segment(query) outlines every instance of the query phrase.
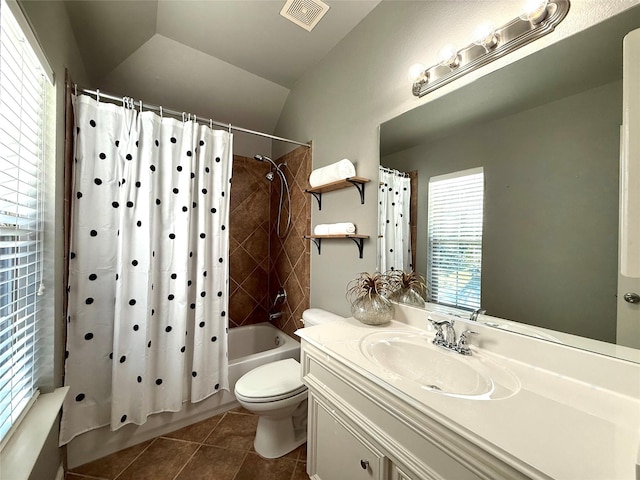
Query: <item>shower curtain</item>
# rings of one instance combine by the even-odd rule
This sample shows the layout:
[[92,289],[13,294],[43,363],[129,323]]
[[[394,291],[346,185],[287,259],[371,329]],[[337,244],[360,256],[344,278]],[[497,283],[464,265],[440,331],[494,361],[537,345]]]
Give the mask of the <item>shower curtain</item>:
[[379,206],[378,210],[379,236],[379,271],[384,272],[390,270],[413,271],[414,267],[411,263],[410,214],[411,181],[408,174],[379,166]]
[[180,410],[184,401],[197,402],[228,387],[227,371],[228,235],[229,198],[232,166],[232,134],[188,121],[182,121],[103,102],[83,95],[74,98],[75,124],[75,148],[69,271],[65,384],[71,387],[63,408],[60,441],[61,446],[80,433],[109,424],[112,431],[129,423],[142,424],[151,413]]

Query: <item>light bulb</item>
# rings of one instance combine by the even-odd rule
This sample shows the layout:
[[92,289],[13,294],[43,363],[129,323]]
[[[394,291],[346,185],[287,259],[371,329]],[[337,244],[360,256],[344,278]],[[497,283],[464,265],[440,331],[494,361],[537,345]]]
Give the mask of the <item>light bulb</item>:
[[447,66],[452,69],[458,67],[460,64],[460,59],[456,47],[450,44],[445,46],[439,51],[438,56],[441,64]]
[[417,82],[425,78],[425,66],[419,63],[415,63],[409,68],[407,78],[413,83]]
[[476,28],[473,35],[473,43],[480,46],[484,47],[487,51],[494,48],[498,45],[498,37],[496,33],[496,27],[491,23],[483,23]]
[[519,18],[525,21],[529,21],[532,25],[536,25],[543,21],[547,17],[547,12],[548,0],[527,0],[526,3],[520,13]]

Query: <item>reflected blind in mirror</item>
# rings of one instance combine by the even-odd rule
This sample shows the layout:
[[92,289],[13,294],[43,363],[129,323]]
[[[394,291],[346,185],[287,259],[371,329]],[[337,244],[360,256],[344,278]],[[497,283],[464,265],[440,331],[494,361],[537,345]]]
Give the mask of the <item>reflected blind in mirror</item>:
[[429,301],[436,303],[472,310],[480,307],[483,213],[484,175],[482,167],[434,177],[429,180],[428,201],[428,266],[427,271],[429,290]]

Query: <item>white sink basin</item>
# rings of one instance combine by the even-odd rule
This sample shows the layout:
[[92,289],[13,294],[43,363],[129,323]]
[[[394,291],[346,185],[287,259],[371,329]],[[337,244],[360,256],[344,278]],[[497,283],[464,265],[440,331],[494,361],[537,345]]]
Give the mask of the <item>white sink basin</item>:
[[385,332],[371,333],[361,340],[360,348],[364,356],[381,367],[405,380],[418,385],[423,389],[439,394],[472,399],[492,399],[505,398],[517,392],[520,387],[516,377],[504,368],[489,359],[484,355],[474,353],[472,356],[466,356],[440,348],[432,344],[428,336],[411,332]]

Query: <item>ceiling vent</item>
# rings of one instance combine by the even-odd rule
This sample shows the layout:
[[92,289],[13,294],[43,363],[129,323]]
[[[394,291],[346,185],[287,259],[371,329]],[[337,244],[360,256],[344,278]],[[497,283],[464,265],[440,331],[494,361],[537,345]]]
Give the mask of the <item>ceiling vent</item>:
[[287,0],[287,1],[279,14],[308,31],[311,31],[330,8],[329,6],[320,0]]

